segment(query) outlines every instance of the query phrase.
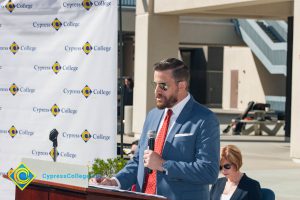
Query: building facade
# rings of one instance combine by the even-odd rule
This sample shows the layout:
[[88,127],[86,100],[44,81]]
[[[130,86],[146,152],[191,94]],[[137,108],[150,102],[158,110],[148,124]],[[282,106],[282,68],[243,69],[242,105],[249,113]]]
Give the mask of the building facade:
[[[288,85],[286,64],[287,60],[287,25],[288,17],[294,16],[293,31],[294,35],[292,65],[299,64],[299,50],[295,42],[295,35],[297,28],[296,24],[298,13],[296,14],[297,2],[280,0],[270,2],[266,0],[231,1],[227,0],[203,1],[192,0],[188,1],[176,0],[149,0],[147,1],[137,1],[135,13],[131,10],[127,10],[128,14],[135,15],[135,25],[127,26],[136,29],[126,30],[126,36],[129,40],[124,40],[125,75],[133,76],[136,83],[134,89],[133,132],[138,136],[142,128],[143,121],[147,113],[154,105],[154,97],[153,90],[149,84],[153,78],[152,65],[156,62],[167,57],[178,57],[184,60],[190,67],[192,73],[190,91],[199,102],[213,108],[242,111],[247,105],[249,101],[263,102],[269,102],[275,110],[284,111],[285,107],[287,88],[292,90],[291,105],[294,109],[297,97],[297,88]],[[296,134],[297,128],[293,122],[300,117],[292,110],[291,117],[291,157],[300,158],[300,151],[294,143],[294,138],[300,137]],[[297,67],[292,67],[292,76],[297,74]],[[275,24],[272,20],[280,20]],[[133,17],[129,17],[131,24]]]

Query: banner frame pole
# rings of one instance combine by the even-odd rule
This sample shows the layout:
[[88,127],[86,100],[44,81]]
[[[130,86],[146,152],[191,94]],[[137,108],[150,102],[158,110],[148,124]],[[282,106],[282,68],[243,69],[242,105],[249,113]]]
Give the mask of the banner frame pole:
[[118,11],[119,17],[119,32],[118,30],[119,36],[118,38],[119,42],[119,57],[120,55],[119,61],[120,75],[120,79],[117,79],[121,81],[120,86],[120,128],[119,132],[120,134],[120,155],[122,159],[123,157],[123,146],[124,140],[123,142],[124,132],[124,89],[123,70],[123,63],[124,65],[123,56],[123,40],[122,21],[122,0],[119,0],[119,13]]

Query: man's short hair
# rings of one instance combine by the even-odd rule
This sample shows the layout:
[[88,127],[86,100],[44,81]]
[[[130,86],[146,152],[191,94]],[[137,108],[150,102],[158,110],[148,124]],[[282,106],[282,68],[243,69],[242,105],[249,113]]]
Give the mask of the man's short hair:
[[172,70],[172,74],[174,79],[177,81],[186,81],[189,85],[190,77],[189,69],[184,63],[184,62],[176,58],[167,58],[155,64],[154,65],[154,71],[159,71]]

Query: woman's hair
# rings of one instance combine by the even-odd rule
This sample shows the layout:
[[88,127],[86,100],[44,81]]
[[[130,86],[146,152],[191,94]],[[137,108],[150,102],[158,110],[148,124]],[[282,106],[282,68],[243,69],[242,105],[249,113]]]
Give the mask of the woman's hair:
[[241,167],[242,165],[242,158],[241,151],[234,145],[227,145],[224,147],[222,147],[221,151],[220,160],[225,159],[235,166],[238,171]]

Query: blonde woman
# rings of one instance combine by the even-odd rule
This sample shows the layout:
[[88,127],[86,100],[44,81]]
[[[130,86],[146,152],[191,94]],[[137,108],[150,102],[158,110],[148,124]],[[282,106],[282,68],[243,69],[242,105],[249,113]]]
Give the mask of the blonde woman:
[[241,172],[240,169],[242,165],[242,156],[240,150],[236,146],[232,145],[227,145],[221,149],[220,162],[220,170],[224,177],[218,179],[216,183],[212,187],[210,193],[210,199],[213,200],[262,200],[261,192],[261,188],[259,182],[250,178],[244,173]]

